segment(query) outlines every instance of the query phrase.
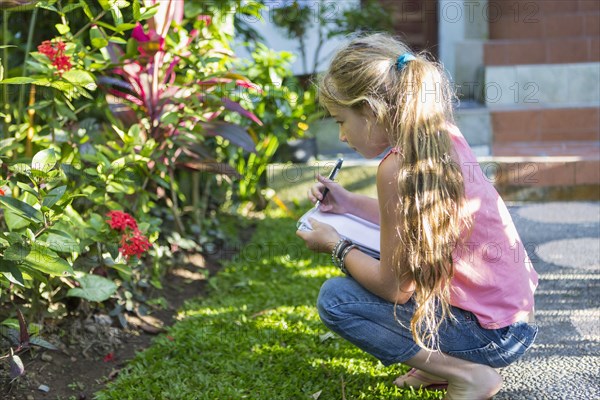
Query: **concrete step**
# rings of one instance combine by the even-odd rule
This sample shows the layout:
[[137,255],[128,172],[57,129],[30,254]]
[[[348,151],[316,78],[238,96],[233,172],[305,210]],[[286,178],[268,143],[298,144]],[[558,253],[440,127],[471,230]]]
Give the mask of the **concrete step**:
[[492,134],[491,114],[489,109],[480,103],[472,101],[461,101],[458,108],[455,109],[455,121],[461,132],[477,156],[486,156],[491,154]]
[[484,87],[482,100],[491,111],[500,110],[507,110],[511,111],[543,109],[548,108],[598,108],[600,104],[600,62],[590,63],[556,64],[526,65],[494,66],[485,66],[483,82]]

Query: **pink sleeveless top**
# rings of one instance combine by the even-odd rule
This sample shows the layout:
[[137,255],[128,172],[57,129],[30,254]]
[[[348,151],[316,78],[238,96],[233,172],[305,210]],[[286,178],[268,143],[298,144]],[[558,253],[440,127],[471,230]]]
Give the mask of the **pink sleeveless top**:
[[[534,292],[538,283],[538,278],[505,204],[489,180],[482,171],[476,158],[465,139],[456,126],[451,126],[450,134],[464,178],[467,209],[472,218],[472,229],[464,233],[465,242],[453,252],[455,272],[450,284],[451,305],[473,312],[482,326],[488,329],[502,328],[520,320],[525,320],[534,307]],[[384,160],[392,153],[402,153],[397,149],[392,149],[385,155]]]

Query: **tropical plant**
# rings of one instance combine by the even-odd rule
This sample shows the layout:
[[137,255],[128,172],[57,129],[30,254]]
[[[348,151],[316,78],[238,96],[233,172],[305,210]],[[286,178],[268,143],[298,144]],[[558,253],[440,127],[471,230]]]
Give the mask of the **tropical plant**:
[[280,145],[291,138],[304,137],[311,115],[307,115],[307,110],[313,107],[306,107],[306,100],[305,96],[310,95],[301,86],[297,79],[292,75],[291,66],[294,56],[291,52],[283,51],[275,51],[258,42],[254,47],[249,59],[238,62],[237,69],[246,76],[260,89],[240,96],[240,101],[243,106],[253,111],[263,122],[261,129],[248,128],[256,143],[256,152],[246,157],[239,150],[233,154],[236,169],[242,177],[235,182],[238,199],[243,202],[250,202],[254,207],[259,209],[265,206],[267,198],[272,197],[272,192],[268,190],[267,173],[267,166],[273,159]]
[[[229,38],[222,33],[220,27],[214,25],[212,16],[188,12],[184,19],[183,1],[161,1],[158,6],[156,14],[148,21],[146,30],[140,23],[135,27],[126,49],[113,45],[109,46],[114,67],[112,76],[100,78],[108,93],[108,100],[124,123],[137,124],[143,141],[152,139],[158,143],[150,168],[155,171],[155,183],[167,191],[168,200],[167,204],[173,212],[176,228],[181,235],[186,231],[181,218],[179,204],[186,201],[176,179],[177,170],[183,168],[199,171],[235,175],[235,171],[225,159],[218,159],[215,147],[225,147],[230,144],[235,145],[250,153],[255,152],[255,144],[245,128],[227,120],[226,111],[234,112],[260,126],[262,122],[257,117],[231,98],[231,92],[235,93],[236,88],[253,88],[252,84],[246,77],[228,71],[233,56],[228,43]],[[193,204],[195,209],[202,208],[200,204]],[[210,139],[216,136],[221,137],[218,141]],[[170,29],[173,24],[177,29]]]
[[[80,0],[76,2],[52,0],[37,2],[33,9],[27,43],[15,53],[24,55],[23,66],[0,69],[0,87],[18,89],[11,93],[5,90],[0,105],[3,121],[0,143],[0,301],[27,305],[28,319],[39,320],[48,315],[61,316],[72,310],[65,299],[85,299],[117,316],[139,310],[142,289],[151,285],[159,288],[169,249],[184,248],[198,252],[211,235],[219,236],[213,217],[223,197],[255,200],[264,186],[264,172],[280,138],[302,131],[298,111],[289,103],[293,90],[276,82],[287,79],[284,63],[290,55],[275,55],[263,48],[255,66],[235,70],[230,42],[232,38],[232,14],[224,7],[197,7],[199,3],[174,1],[138,1]],[[39,8],[51,13],[59,22],[54,24],[56,32],[35,42],[35,13]],[[134,221],[121,230],[114,225],[115,214]],[[16,50],[8,44],[1,51]],[[241,96],[249,91],[254,97]]]
[[[110,42],[125,42],[123,33],[135,27],[131,15],[136,14],[136,18],[147,18],[155,12],[155,7],[141,7],[137,0],[131,5],[137,12],[127,10],[125,18],[122,9],[129,6],[126,2],[98,1],[99,14],[92,13],[93,3],[85,0],[66,4],[57,0],[38,2],[33,10],[23,67],[0,71],[0,84],[3,88],[3,136],[8,138],[0,140],[0,299],[3,303],[26,304],[29,318],[39,320],[49,315],[60,317],[67,311],[65,301],[67,297],[77,297],[96,302],[120,298],[118,291],[126,290],[120,283],[147,276],[137,256],[127,258],[128,254],[141,255],[140,249],[149,250],[149,244],[157,239],[159,222],[149,216],[144,216],[138,230],[124,237],[116,234],[107,223],[105,213],[131,205],[138,214],[147,213],[152,203],[149,193],[139,189],[148,174],[147,165],[155,144],[151,141],[142,144],[133,137],[135,129],[129,132],[105,122],[111,116],[96,110],[109,110],[101,100],[91,94],[97,89],[96,76],[111,63],[106,48]],[[32,53],[36,12],[41,8],[55,14],[61,23],[56,25],[58,37],[45,39]],[[28,106],[22,106],[20,96],[29,92]],[[16,87],[15,97],[9,100],[7,87]],[[89,22],[83,23],[75,16],[79,11]],[[143,232],[150,232],[150,240],[144,238]],[[71,23],[69,16],[79,22]]]
[[[76,4],[53,1],[39,2],[32,12],[41,7],[56,14],[61,23],[57,25],[59,36],[45,39],[36,47],[30,39],[26,47],[38,50],[26,53],[25,68],[11,69],[9,76],[0,76],[0,85],[29,92],[29,105],[20,110],[18,101],[7,101],[9,120],[13,121],[3,133],[11,136],[0,143],[0,301],[31,302],[30,317],[39,320],[50,308],[57,317],[67,311],[61,302],[67,297],[78,296],[94,302],[110,301],[105,305],[116,312],[132,311],[130,298],[140,298],[138,289],[152,285],[159,287],[164,265],[164,246],[156,244],[161,226],[168,241],[168,221],[172,220],[185,238],[178,200],[184,200],[178,179],[183,167],[204,172],[238,175],[226,152],[231,143],[242,146],[247,154],[253,154],[256,144],[232,113],[257,125],[262,124],[259,119],[233,99],[232,93],[253,86],[248,79],[229,70],[233,54],[229,48],[230,37],[213,21],[221,22],[224,18],[195,13],[194,8],[183,10],[179,1],[111,2],[99,0],[100,14],[92,14],[91,2],[83,0]],[[140,225],[123,237],[108,225],[106,214],[112,210],[129,212]],[[76,29],[69,19],[80,11],[89,21]],[[138,256],[142,249],[154,257],[151,263],[141,263]],[[100,85],[111,101],[93,95]],[[206,187],[202,198],[205,203],[212,192]],[[172,218],[161,210],[165,204],[172,210]],[[203,214],[197,213],[196,225],[203,223]],[[205,232],[200,237],[209,242]]]
[[[104,188],[103,207],[109,218],[92,212],[82,215],[72,205],[81,197],[98,201],[94,191],[100,182],[110,185],[113,178],[102,179],[104,167],[99,165],[93,181],[83,182],[69,164],[62,164],[53,148],[39,151],[33,158],[31,164],[18,163],[8,167],[9,175],[0,184],[7,189],[0,198],[5,225],[1,224],[0,239],[0,294],[10,296],[10,300],[31,301],[31,315],[37,319],[48,305],[65,296],[75,296],[98,302],[106,300],[116,292],[117,287],[107,276],[107,267],[118,271],[120,279],[127,279],[138,260],[129,258],[133,255],[141,256],[151,245],[140,229],[149,230],[148,224],[116,234],[115,213],[110,207],[118,207],[117,203],[107,200],[108,192]],[[78,180],[83,189],[79,193],[68,186]],[[60,291],[61,284],[72,290]],[[42,292],[46,293],[42,304]],[[94,206],[93,210],[102,209]]]
[[21,311],[17,308],[17,321],[11,320],[5,320],[0,325],[0,344],[3,338],[8,343],[9,353],[0,357],[0,360],[7,359],[9,366],[9,374],[11,379],[15,379],[25,373],[25,366],[18,353],[26,351],[35,346],[41,347],[50,350],[58,350],[57,347],[46,341],[38,335],[35,336],[31,334],[32,328],[26,324],[25,319]]

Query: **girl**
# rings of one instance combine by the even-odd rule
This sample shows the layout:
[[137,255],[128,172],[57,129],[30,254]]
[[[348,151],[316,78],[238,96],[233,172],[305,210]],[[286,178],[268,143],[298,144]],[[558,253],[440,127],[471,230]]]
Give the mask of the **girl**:
[[[503,381],[494,368],[503,367],[519,359],[532,344],[538,329],[532,322],[537,277],[505,205],[491,184],[487,181],[466,141],[452,121],[452,92],[439,67],[421,55],[412,55],[402,43],[387,35],[377,34],[353,40],[335,55],[328,70],[319,82],[320,100],[340,126],[340,139],[366,158],[372,158],[391,148],[380,163],[377,173],[378,200],[351,193],[339,185],[320,176],[308,195],[312,203],[322,199],[321,211],[337,213],[350,213],[379,224],[381,232],[381,258],[377,260],[364,254],[327,224],[311,220],[314,230],[296,232],[311,250],[331,253],[333,261],[347,276],[326,281],[319,294],[318,309],[324,324],[344,338],[378,358],[385,365],[401,362],[414,368],[394,382],[397,386],[447,385],[447,399],[485,399],[499,391]],[[323,201],[323,188],[330,190]]]

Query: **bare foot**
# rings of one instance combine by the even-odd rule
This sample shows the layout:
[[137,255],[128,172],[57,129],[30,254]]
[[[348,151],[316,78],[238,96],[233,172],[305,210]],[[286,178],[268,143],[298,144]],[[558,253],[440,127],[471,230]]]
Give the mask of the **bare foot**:
[[502,386],[502,377],[490,366],[479,365],[474,368],[471,368],[463,374],[459,378],[449,381],[448,389],[446,394],[445,399],[450,400],[476,400],[489,399],[499,391]]
[[405,374],[397,378],[393,383],[399,387],[412,387],[416,389],[423,387],[424,388],[428,387],[431,388],[444,388],[448,385],[448,381],[440,377],[431,374],[424,371],[413,368]]

